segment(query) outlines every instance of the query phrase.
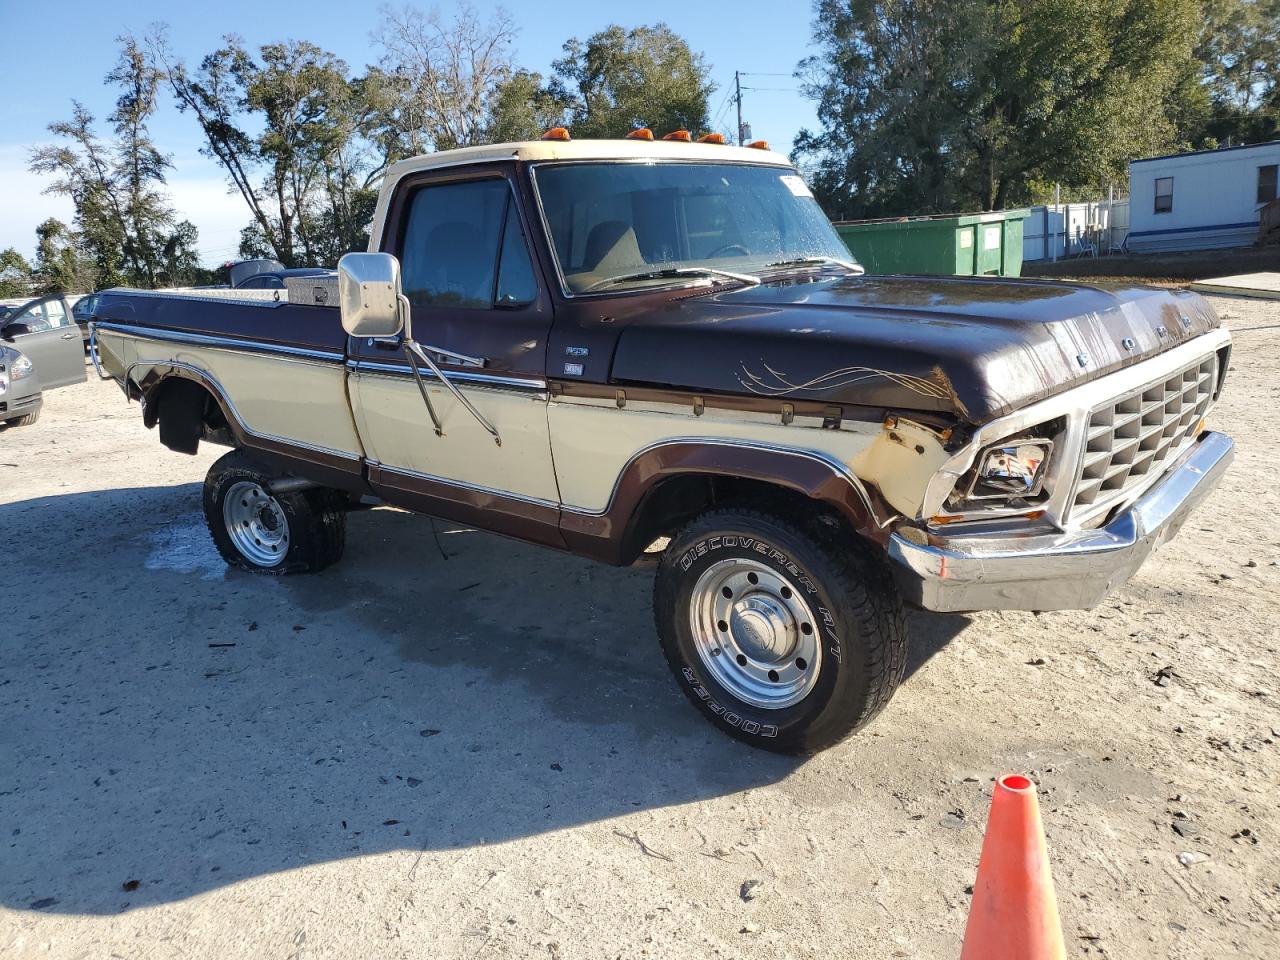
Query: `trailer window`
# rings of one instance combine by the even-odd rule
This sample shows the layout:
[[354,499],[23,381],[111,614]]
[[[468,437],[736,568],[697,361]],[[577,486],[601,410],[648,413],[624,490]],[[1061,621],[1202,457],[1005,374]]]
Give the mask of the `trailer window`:
[[1154,213],[1160,213],[1172,212],[1173,208],[1173,177],[1156,178],[1155,185]]
[[1268,203],[1277,198],[1277,191],[1278,171],[1280,171],[1280,164],[1259,165],[1258,172],[1256,203],[1261,204]]

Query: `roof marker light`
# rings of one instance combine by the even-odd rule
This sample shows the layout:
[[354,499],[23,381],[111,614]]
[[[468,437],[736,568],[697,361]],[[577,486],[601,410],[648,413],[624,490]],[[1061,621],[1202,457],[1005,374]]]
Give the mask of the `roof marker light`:
[[769,145],[767,141],[763,140],[758,140],[745,145],[749,148],[763,150],[770,150]]
[[655,139],[654,135],[651,129],[643,127],[632,130],[625,135],[625,139],[652,141]]
[[697,138],[699,143],[722,145],[726,143],[725,137],[719,133],[709,133]]
[[542,134],[541,139],[547,141],[570,141],[571,137],[568,129],[564,127],[554,127],[547,130]]
[[666,134],[662,139],[666,141],[692,142],[692,137],[688,130],[680,129]]

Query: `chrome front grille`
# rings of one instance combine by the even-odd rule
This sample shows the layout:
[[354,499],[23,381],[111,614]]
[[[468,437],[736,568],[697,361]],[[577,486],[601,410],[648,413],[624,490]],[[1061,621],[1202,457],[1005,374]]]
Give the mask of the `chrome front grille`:
[[1087,441],[1072,501],[1072,517],[1100,514],[1109,506],[1126,499],[1126,495],[1160,474],[1193,439],[1197,426],[1210,406],[1218,379],[1219,356],[1215,353],[1153,384],[1091,410],[1086,433]]

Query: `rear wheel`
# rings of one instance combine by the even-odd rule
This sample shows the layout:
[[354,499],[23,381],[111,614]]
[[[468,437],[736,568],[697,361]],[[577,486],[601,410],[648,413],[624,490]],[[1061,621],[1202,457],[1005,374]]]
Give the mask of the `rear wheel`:
[[23,416],[6,420],[5,422],[9,427],[29,426],[34,424],[39,420],[40,414],[40,410],[36,410]]
[[255,573],[276,574],[318,571],[340,560],[345,544],[345,501],[338,492],[319,487],[274,494],[271,489],[272,477],[238,449],[215,461],[204,482],[203,504],[206,522],[221,556],[230,565]]
[[903,607],[884,560],[840,525],[815,517],[797,523],[758,509],[729,507],[704,513],[673,539],[660,564],[655,587],[655,617],[665,655],[686,696],[722,731],[757,746],[786,754],[812,753],[834,744],[871,720],[889,700],[903,677],[907,645]]

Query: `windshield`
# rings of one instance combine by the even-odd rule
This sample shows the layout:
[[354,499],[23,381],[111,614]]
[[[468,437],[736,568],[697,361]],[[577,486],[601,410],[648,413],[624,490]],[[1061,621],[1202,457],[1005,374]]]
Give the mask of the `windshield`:
[[849,261],[853,259],[801,179],[791,169],[752,164],[659,162],[655,163],[576,162],[536,167],[535,181],[564,283],[570,293],[594,292],[671,282],[675,276],[687,283],[690,275],[717,276],[716,270],[755,275],[778,263],[797,261]]

